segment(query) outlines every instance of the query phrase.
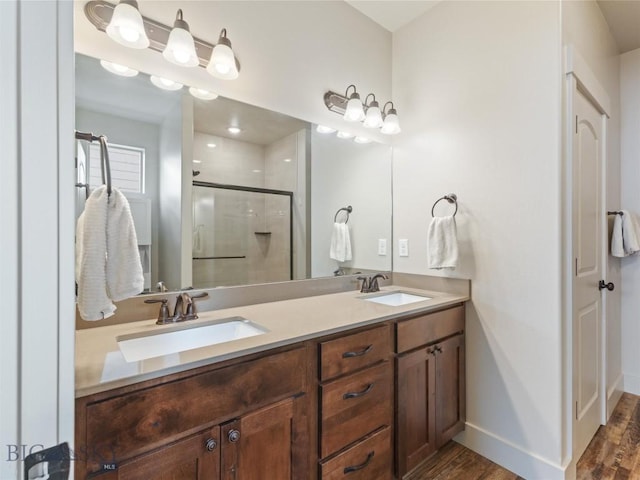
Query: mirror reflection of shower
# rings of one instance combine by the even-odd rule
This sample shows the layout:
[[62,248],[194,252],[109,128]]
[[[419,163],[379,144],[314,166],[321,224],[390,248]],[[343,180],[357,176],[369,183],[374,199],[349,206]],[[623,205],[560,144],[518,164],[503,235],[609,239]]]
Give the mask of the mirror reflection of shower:
[[293,280],[293,237],[292,192],[194,181],[192,197],[193,219],[192,251],[194,283],[201,288]]

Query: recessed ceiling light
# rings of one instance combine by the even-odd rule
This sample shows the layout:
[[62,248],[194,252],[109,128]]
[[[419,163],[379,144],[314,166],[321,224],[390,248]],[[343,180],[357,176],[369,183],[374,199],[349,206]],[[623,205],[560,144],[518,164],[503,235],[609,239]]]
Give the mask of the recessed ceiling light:
[[207,147],[210,148],[216,148],[217,145],[214,143],[207,143]]
[[346,139],[353,138],[354,136],[354,134],[342,131],[340,131],[337,133],[337,137],[342,139]]
[[199,164],[203,162],[200,160],[195,159],[194,158],[193,163]]
[[150,76],[150,80],[153,84],[159,88],[166,90],[173,91],[180,90],[184,85],[172,80],[161,77],[153,76]]
[[133,69],[123,65],[103,60],[99,60],[102,67],[111,73],[122,76],[127,77],[132,77],[138,75],[138,70]]
[[291,158],[287,158],[283,159],[283,161],[288,163],[292,161]]
[[215,93],[208,90],[194,87],[189,87],[189,93],[193,96],[199,99],[204,100],[212,100],[217,98],[218,94]]
[[368,138],[359,136],[356,136],[354,140],[355,143],[364,144],[372,143],[370,142],[373,141]]
[[262,171],[259,169],[255,169],[251,171],[254,173],[259,173]]
[[239,134],[242,130],[238,127],[234,126],[231,126],[227,128],[228,132],[235,135],[235,134]]
[[316,129],[318,133],[329,134],[327,133],[332,133],[336,131],[336,129],[322,125],[317,125]]

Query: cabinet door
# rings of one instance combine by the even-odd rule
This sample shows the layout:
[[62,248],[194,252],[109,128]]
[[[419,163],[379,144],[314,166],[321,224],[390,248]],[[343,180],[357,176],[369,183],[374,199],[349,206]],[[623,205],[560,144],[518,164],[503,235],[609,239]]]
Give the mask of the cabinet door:
[[435,402],[436,380],[435,358],[433,347],[418,350],[401,356],[397,358],[397,408],[396,455],[397,477],[402,477],[436,450]]
[[264,480],[268,478],[281,480],[292,479],[294,399],[290,398],[286,400],[253,412],[222,426],[222,480]]
[[464,346],[464,335],[456,335],[436,345],[436,431],[436,446],[440,447],[464,429],[465,415],[465,369]]
[[96,474],[88,477],[104,480],[214,480],[219,478],[220,455],[219,427],[216,426],[150,453],[136,457],[118,466],[117,470]]

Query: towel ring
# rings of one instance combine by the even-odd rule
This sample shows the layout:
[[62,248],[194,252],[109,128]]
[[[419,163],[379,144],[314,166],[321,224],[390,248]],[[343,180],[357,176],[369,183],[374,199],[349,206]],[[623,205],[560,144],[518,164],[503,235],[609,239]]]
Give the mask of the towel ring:
[[348,205],[350,206],[339,208],[334,216],[334,224],[335,222],[336,224],[338,215],[341,211],[345,211],[346,213],[346,218],[344,222],[345,224],[348,223],[349,217],[349,215],[353,210],[352,206]]
[[433,205],[431,211],[432,218],[433,217],[435,217],[434,212],[435,207],[440,201],[445,200],[449,203],[451,204],[455,204],[455,210],[453,214],[454,218],[458,210],[457,197],[458,196],[454,193],[450,193],[452,194],[445,195],[437,200],[436,201]]

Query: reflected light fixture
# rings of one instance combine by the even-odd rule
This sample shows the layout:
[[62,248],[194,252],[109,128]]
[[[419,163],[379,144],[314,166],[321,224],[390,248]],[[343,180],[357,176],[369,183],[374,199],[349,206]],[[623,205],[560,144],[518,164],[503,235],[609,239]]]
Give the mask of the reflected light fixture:
[[[397,113],[394,107],[393,102],[389,101],[384,106],[383,111],[384,121],[382,126],[381,131],[384,134],[392,135],[400,133],[401,131],[398,118]],[[386,109],[387,105],[391,105],[391,107],[387,113]]]
[[138,9],[138,5],[136,0],[121,0],[114,9],[110,22],[106,28],[106,32],[109,37],[120,44],[131,48],[142,49],[146,48],[151,44],[145,30],[142,17]]
[[[345,97],[350,98],[348,99],[343,118],[347,121],[352,122],[357,122],[361,121],[365,119],[365,113],[360,98],[360,96],[357,92],[354,84],[348,86],[345,93]],[[349,89],[353,86],[353,93],[349,97]]]
[[[366,114],[363,125],[367,128],[378,128],[382,127],[383,123],[382,115],[378,104],[373,93],[371,93],[366,96],[365,102]],[[373,97],[371,103],[367,103],[368,97]]]
[[111,73],[122,76],[127,77],[133,77],[138,75],[139,71],[120,64],[115,63],[104,60],[100,60],[100,63],[103,68]]
[[354,137],[356,135],[347,132],[341,131],[337,131],[339,132],[335,135],[339,138],[344,139],[349,139]]
[[354,139],[354,142],[360,144],[367,144],[373,142],[369,138],[360,136],[356,136]]
[[198,65],[199,61],[196,53],[194,41],[189,29],[188,23],[183,20],[183,14],[182,9],[178,9],[173,28],[170,33],[167,43],[163,51],[163,57],[168,61],[179,66],[194,67]]
[[227,33],[226,28],[223,28],[220,34],[217,44],[213,48],[209,62],[206,68],[208,73],[217,78],[230,80],[238,78],[238,67],[236,63],[236,59],[232,50],[230,41],[227,37]]
[[183,84],[176,82],[172,80],[152,75],[150,77],[150,81],[157,87],[165,90],[172,91],[180,90],[183,86]]
[[[401,132],[397,112],[392,101],[386,103],[381,111],[379,105],[373,93],[367,95],[364,106],[361,102],[354,85],[350,85],[347,89],[344,95],[331,91],[327,91],[324,96],[324,102],[326,106],[330,111],[343,115],[344,120],[353,121],[357,118],[364,122],[364,126],[368,128],[380,128],[381,133],[391,135],[396,134]],[[349,89],[353,87],[353,93],[349,96]],[[370,103],[367,102],[370,97],[373,97]],[[388,105],[392,108],[387,109]]]
[[323,125],[317,125],[316,130],[318,133],[327,134],[335,132],[337,130],[330,127]]
[[228,132],[235,135],[240,133],[242,131],[239,127],[235,126],[231,126],[227,128],[227,130]]
[[189,87],[189,93],[196,98],[203,100],[212,100],[217,98],[219,95],[215,93],[208,90],[195,87]]

